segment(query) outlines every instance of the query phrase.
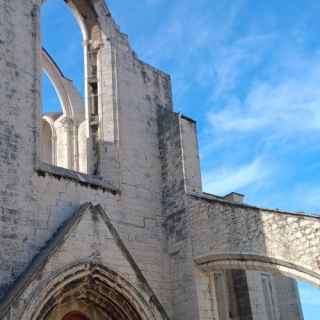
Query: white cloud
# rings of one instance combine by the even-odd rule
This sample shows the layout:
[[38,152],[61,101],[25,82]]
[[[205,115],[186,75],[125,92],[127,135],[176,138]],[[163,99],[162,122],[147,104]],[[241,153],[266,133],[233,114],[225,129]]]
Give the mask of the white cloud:
[[[229,98],[227,102],[220,110],[209,112],[208,117],[209,123],[212,129],[216,132],[234,132],[250,134],[258,130],[265,130],[267,135],[276,134],[282,136],[294,136],[298,133],[316,131],[320,131],[320,92],[318,88],[320,79],[320,57],[315,57],[302,72],[299,68],[295,71],[295,66],[285,75],[275,73],[274,78],[264,81],[257,81],[251,88],[245,98],[241,101],[235,97]],[[304,61],[309,57],[303,57]]]
[[[207,115],[207,123],[206,134],[212,141],[204,152],[204,158],[208,164],[214,153],[219,155],[214,158],[220,157],[216,169],[208,173],[205,179],[206,187],[210,192],[222,194],[242,188],[244,193],[249,193],[250,199],[261,198],[259,194],[262,190],[269,193],[263,200],[269,199],[265,205],[298,210],[319,211],[320,189],[311,181],[312,177],[308,180],[298,176],[303,170],[296,158],[300,157],[307,173],[307,166],[313,166],[316,160],[314,156],[319,148],[318,143],[320,136],[320,92],[318,88],[320,81],[320,58],[318,54],[311,55],[304,54],[298,59],[287,54],[285,61],[274,63],[268,78],[254,81],[248,91],[243,98],[239,98],[235,95],[228,96],[225,100],[220,100],[222,107],[210,110]],[[240,163],[249,156],[258,159],[244,166],[238,166],[233,163]],[[268,155],[269,161],[263,161],[261,154]],[[255,189],[251,187],[262,182],[261,188]],[[234,154],[230,158],[230,149]],[[312,155],[307,159],[308,152]],[[279,189],[280,184],[285,190]]]
[[260,185],[264,180],[268,178],[272,171],[272,169],[268,163],[261,158],[257,158],[249,163],[239,166],[231,166],[219,167],[204,173],[204,189],[208,192],[220,195],[224,195],[233,191],[237,191],[243,188],[248,187],[254,185]]
[[[169,60],[170,68],[170,72],[173,76],[173,88],[175,93],[175,97],[182,97],[198,86],[209,86],[218,85],[221,91],[227,87],[231,87],[235,77],[235,70],[237,70],[237,65],[241,63],[246,59],[252,61],[253,58],[248,59],[248,53],[244,49],[244,45],[240,42],[233,46],[227,47],[226,43],[234,30],[234,24],[239,13],[248,1],[246,0],[234,0],[231,5],[229,1],[222,0],[213,4],[210,2],[211,9],[207,10],[208,4],[208,0],[200,0],[195,3],[184,0],[178,0],[168,6],[166,14],[156,32],[149,38],[142,37],[138,43],[138,52],[142,53],[144,59],[160,67],[166,66]],[[248,37],[247,44],[251,41]]]
[[[236,0],[232,2],[223,0],[210,5],[210,10],[206,10],[208,4],[208,0],[200,0],[196,3],[184,0],[178,0],[168,5],[168,10],[161,20],[157,30],[147,39],[144,34],[137,42],[139,52],[143,54],[143,58],[160,67],[168,67],[173,76],[173,87],[177,108],[189,113],[191,108],[199,108],[199,120],[202,112],[207,112],[203,106],[212,106],[208,113],[207,126],[199,125],[202,147],[201,151],[204,168],[216,168],[203,171],[205,189],[210,192],[221,194],[239,190],[249,194],[250,199],[265,200],[264,204],[287,207],[290,200],[301,196],[293,179],[296,164],[291,166],[285,161],[294,162],[293,153],[310,150],[310,138],[314,147],[318,143],[320,131],[320,92],[318,88],[320,81],[320,55],[315,52],[304,52],[294,46],[299,44],[288,39],[288,33],[276,28],[263,27],[264,23],[251,19],[244,21],[243,13],[248,7],[249,2],[245,0]],[[196,101],[195,95],[200,86],[208,92],[206,101],[201,100],[198,105],[189,106],[186,97],[190,97],[190,101]],[[270,203],[270,193],[281,194],[281,190],[289,180],[292,193],[285,189],[283,200],[279,198]],[[263,197],[258,195],[267,189],[268,193]],[[255,159],[250,162],[246,159]]]

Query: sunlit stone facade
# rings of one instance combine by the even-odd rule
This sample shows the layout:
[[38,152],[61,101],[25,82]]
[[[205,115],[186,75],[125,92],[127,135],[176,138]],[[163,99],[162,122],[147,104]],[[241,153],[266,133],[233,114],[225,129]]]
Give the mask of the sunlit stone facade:
[[[56,319],[60,320],[125,319],[227,320],[232,319],[264,320],[303,319],[295,281],[283,278],[290,275],[320,285],[320,222],[318,218],[257,208],[242,203],[243,197],[234,193],[221,198],[203,193],[195,121],[173,111],[170,76],[141,61],[131,49],[127,36],[119,30],[103,0],[68,0],[68,4],[75,14],[83,35],[85,62],[85,98],[81,97],[70,80],[66,78],[47,52],[41,48],[39,15],[41,4],[40,0],[0,0],[0,158],[0,319],[13,320]],[[63,113],[41,114],[41,70],[48,74],[58,92]]]

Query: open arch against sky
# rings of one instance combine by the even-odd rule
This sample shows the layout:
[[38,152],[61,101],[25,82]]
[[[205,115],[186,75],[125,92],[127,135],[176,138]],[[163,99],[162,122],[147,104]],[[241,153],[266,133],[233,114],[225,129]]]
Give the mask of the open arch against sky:
[[[71,79],[83,97],[84,89],[84,74],[83,41],[81,31],[79,26],[69,7],[63,1],[57,0],[51,0],[44,3],[41,9],[41,23],[42,45],[54,60],[67,78]],[[44,75],[42,84],[43,86],[43,104],[45,112],[56,111],[55,108],[59,109],[60,104],[48,77]]]

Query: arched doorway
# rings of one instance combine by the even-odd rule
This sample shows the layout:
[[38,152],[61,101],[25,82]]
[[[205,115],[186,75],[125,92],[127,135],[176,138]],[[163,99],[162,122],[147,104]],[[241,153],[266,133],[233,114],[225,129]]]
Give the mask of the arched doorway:
[[51,280],[43,288],[31,302],[25,311],[22,320],[112,320],[151,320],[168,319],[167,316],[155,301],[151,292],[145,291],[140,285],[134,286],[120,275],[104,266],[88,263],[77,265],[69,267]]
[[[82,118],[86,120],[81,124],[76,122],[74,111],[70,105],[70,95],[65,94],[64,90],[68,81],[62,74],[55,75],[56,71],[56,66],[52,67],[46,56],[42,54],[42,59],[49,68],[45,69],[57,90],[66,121],[59,123],[61,129],[61,135],[57,130],[57,138],[61,137],[62,143],[57,142],[57,146],[62,144],[66,144],[68,159],[56,165],[69,169],[86,173],[98,175],[101,170],[99,170],[99,149],[98,145],[101,133],[99,117],[99,106],[101,102],[101,94],[98,83],[101,66],[98,61],[102,61],[102,46],[101,20],[99,21],[98,16],[102,14],[106,17],[108,12],[106,8],[102,7],[98,10],[95,9],[94,1],[81,0],[59,1],[53,1],[39,0],[39,3],[43,5],[40,25],[42,29],[42,36],[39,38],[43,40],[41,46],[45,45],[54,56],[57,63],[60,61],[74,76],[74,83],[77,83],[81,93],[83,90],[84,100],[84,111],[81,110]],[[61,28],[61,20],[54,22],[52,18],[56,16],[50,12],[54,10],[58,19],[64,18],[64,21],[68,19],[69,32],[65,31],[60,37],[55,38],[52,36],[57,28],[57,24]],[[51,10],[45,12],[44,7],[51,5]],[[62,85],[59,85],[59,81],[55,81],[57,78],[62,80]],[[61,39],[65,39],[65,45],[61,45]],[[71,62],[76,61],[73,68],[70,67]],[[85,142],[78,141],[82,137]],[[67,5],[71,12],[65,8]],[[79,158],[83,160],[80,164]],[[66,23],[63,24],[65,29]],[[48,25],[44,23],[46,20]],[[72,42],[76,39],[76,43]]]
[[63,317],[63,320],[90,320],[87,316],[82,313],[75,311],[69,313]]

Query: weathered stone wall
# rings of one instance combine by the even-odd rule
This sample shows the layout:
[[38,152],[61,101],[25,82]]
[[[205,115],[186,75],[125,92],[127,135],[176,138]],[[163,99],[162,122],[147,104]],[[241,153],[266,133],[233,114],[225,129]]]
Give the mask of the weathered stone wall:
[[[164,249],[164,238],[162,234],[161,201],[161,170],[158,143],[158,132],[157,113],[159,108],[171,108],[170,83],[169,77],[144,64],[135,57],[120,33],[114,36],[112,46],[118,60],[112,60],[112,68],[116,69],[117,78],[106,81],[118,82],[115,110],[117,118],[113,126],[118,133],[116,144],[118,165],[121,170],[118,174],[119,190],[112,193],[88,186],[80,179],[80,183],[60,175],[45,175],[37,171],[37,145],[40,121],[40,78],[41,72],[39,35],[37,26],[38,10],[32,1],[10,1],[0,0],[1,59],[0,70],[3,75],[1,82],[6,95],[1,95],[2,126],[1,162],[0,173],[2,178],[0,202],[1,210],[0,282],[2,296],[6,293],[8,286],[14,282],[61,224],[85,201],[100,203],[111,216],[130,251],[160,299],[170,312],[170,284],[168,259]],[[108,169],[100,173],[103,179],[108,180]]]
[[[40,100],[41,52],[39,29],[39,8],[36,1],[0,0],[0,106],[1,110],[0,135],[0,299],[5,297],[8,290],[65,221],[86,201],[101,205],[108,214],[135,261],[167,312],[174,319],[218,319],[215,285],[211,271],[223,269],[252,269],[272,271],[303,278],[319,285],[319,246],[320,238],[319,219],[264,210],[221,200],[215,197],[207,199],[202,195],[195,122],[172,111],[171,86],[169,76],[140,61],[130,48],[127,37],[118,30],[102,0],[92,1],[69,1],[73,6],[78,5],[80,16],[91,2],[87,20],[93,41],[99,42],[98,87],[99,100],[98,111],[97,151],[92,148],[93,140],[88,123],[83,123],[79,131],[81,164],[83,168],[98,164],[95,177],[39,164],[39,140],[41,107]],[[55,266],[44,272],[44,279],[52,271],[91,257],[99,256],[101,264],[107,264],[124,274],[128,274],[134,285],[140,286],[124,265],[110,263],[110,256],[103,256],[103,240],[108,239],[95,223],[94,231],[87,233],[85,223],[79,233],[73,235],[71,247],[57,253]],[[86,103],[86,121],[91,121],[88,108]],[[12,310],[11,320],[18,319],[14,315],[16,310]],[[104,236],[98,239],[95,231]],[[30,285],[36,286],[39,279]],[[99,40],[98,24],[101,29]],[[64,140],[61,145],[69,144]]]
[[179,115],[175,113],[165,112],[165,110],[159,110],[158,120],[159,122],[159,146],[161,159],[162,189],[163,213],[165,216],[169,216],[174,213],[184,209],[184,197],[185,189],[183,175],[184,177],[182,159],[181,138],[180,134]]
[[30,259],[31,251],[35,252],[36,242],[27,241],[37,233],[36,226],[38,222],[36,215],[42,215],[35,210],[33,197],[34,191],[32,187],[31,180],[35,163],[35,145],[36,123],[40,123],[39,84],[37,60],[38,53],[35,14],[33,1],[25,1],[22,6],[20,1],[2,1],[0,3],[0,36],[1,40],[0,51],[1,93],[0,98],[1,118],[0,135],[1,139],[0,152],[1,161],[0,168],[1,184],[0,189],[1,217],[0,228],[1,232],[0,263],[0,292],[4,294],[6,285],[14,280],[25,267]]
[[192,213],[193,251],[195,260],[201,265],[214,266],[233,269],[242,267],[248,269],[269,270],[310,281],[317,285],[320,285],[319,270],[320,218],[279,212],[226,202],[219,200],[200,198],[194,195],[189,203]]
[[179,114],[160,109],[158,118],[159,124],[159,144],[161,160],[162,176],[162,211],[165,218],[163,225],[165,229],[168,252],[170,259],[170,272],[173,285],[172,292],[173,293],[172,302],[173,313],[177,319],[196,319],[199,315],[199,310],[197,294],[198,282],[192,275],[197,272],[194,267],[192,256],[191,229],[190,217],[185,203],[187,191],[197,191],[201,189],[201,180],[195,122]]
[[[161,315],[162,311],[158,307],[154,295],[141,275],[130,254],[123,246],[122,241],[106,213],[99,207],[98,209],[87,203],[74,213],[49,242],[46,248],[36,258],[23,276],[18,281],[18,286],[9,294],[7,303],[0,303],[0,317],[7,313],[11,314],[11,319],[47,319],[45,312],[49,311],[58,313],[65,309],[72,311],[72,305],[68,305],[68,297],[75,297],[82,293],[81,303],[98,304],[98,310],[106,312],[111,319],[124,319],[117,317],[116,310],[125,309],[124,311],[130,313],[129,304],[133,304],[141,314],[141,319],[167,319],[165,314]],[[114,305],[108,305],[107,299],[112,297]],[[110,294],[117,287],[121,291],[117,296],[115,291]],[[94,298],[89,294],[92,290],[97,293]],[[106,285],[106,292],[101,291],[101,286]],[[131,319],[138,319],[133,314]],[[99,290],[102,295],[99,299]],[[106,300],[101,300],[104,295]],[[103,274],[107,274],[104,280]],[[87,291],[87,295],[82,294]],[[10,308],[10,304],[15,306]],[[115,277],[116,281],[112,283]]]
[[[251,272],[247,272],[252,315],[253,319],[269,318],[266,309],[266,301],[261,283],[262,272],[269,274],[281,275],[281,284],[276,285],[271,275],[270,280],[275,287],[275,317],[285,314],[291,314],[293,319],[302,319],[298,295],[296,289],[292,287],[292,280],[284,278],[286,276],[303,279],[319,286],[319,273],[316,269],[319,252],[319,218],[266,210],[220,199],[204,194],[191,194],[184,199],[185,208],[170,214],[165,221],[168,243],[168,248],[173,264],[172,275],[175,284],[174,291],[174,297],[180,297],[174,306],[175,314],[184,319],[192,319],[195,315],[191,313],[196,309],[200,319],[219,319],[216,286],[214,278],[210,273],[214,271],[242,269],[249,270],[257,270],[255,278]],[[195,263],[190,265],[190,258]],[[196,295],[191,294],[196,291]]]

